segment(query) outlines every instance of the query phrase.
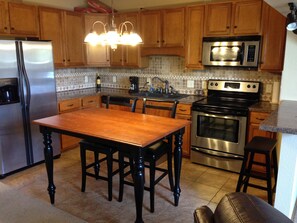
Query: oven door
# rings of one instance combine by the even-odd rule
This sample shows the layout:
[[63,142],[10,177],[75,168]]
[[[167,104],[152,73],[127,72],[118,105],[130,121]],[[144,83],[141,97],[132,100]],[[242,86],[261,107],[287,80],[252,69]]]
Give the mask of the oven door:
[[191,144],[193,148],[194,147],[204,148],[220,152],[230,153],[231,154],[244,156],[244,149],[246,133],[247,120],[247,116],[238,116],[219,114],[215,114],[197,111],[193,111],[192,114]]

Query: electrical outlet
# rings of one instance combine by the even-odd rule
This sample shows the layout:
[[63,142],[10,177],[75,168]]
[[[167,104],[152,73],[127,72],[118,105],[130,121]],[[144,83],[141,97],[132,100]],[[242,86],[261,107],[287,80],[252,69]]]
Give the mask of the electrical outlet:
[[148,85],[151,85],[151,78],[147,78]]
[[207,81],[203,80],[205,81],[202,81],[202,89],[207,89]]
[[117,79],[116,80],[116,76],[113,76],[113,83],[116,83]]
[[187,80],[187,88],[194,88],[194,80]]
[[272,91],[272,84],[266,84],[266,93],[271,93]]
[[84,79],[85,83],[88,83],[88,76],[85,76]]

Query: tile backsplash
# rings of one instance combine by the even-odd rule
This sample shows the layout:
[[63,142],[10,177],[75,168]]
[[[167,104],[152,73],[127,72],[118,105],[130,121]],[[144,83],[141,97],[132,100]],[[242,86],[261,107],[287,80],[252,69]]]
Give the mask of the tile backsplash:
[[[192,94],[199,94],[203,93],[204,82],[210,79],[224,79],[233,80],[256,81],[262,82],[262,86],[261,101],[271,101],[272,94],[271,90],[274,82],[280,82],[281,78],[280,74],[275,74],[267,72],[262,72],[232,68],[208,68],[204,70],[186,70],[184,64],[184,58],[175,56],[153,56],[149,58],[149,67],[141,69],[113,68],[84,68],[62,69],[55,69],[57,92],[79,89],[95,87],[96,74],[100,75],[102,87],[129,89],[129,76],[139,76],[139,88],[144,87],[149,77],[151,79],[156,76],[164,80],[169,80],[169,85],[181,93]],[[194,83],[194,87],[188,87],[187,84],[188,80],[192,80]],[[157,79],[151,82],[154,86],[162,84]]]

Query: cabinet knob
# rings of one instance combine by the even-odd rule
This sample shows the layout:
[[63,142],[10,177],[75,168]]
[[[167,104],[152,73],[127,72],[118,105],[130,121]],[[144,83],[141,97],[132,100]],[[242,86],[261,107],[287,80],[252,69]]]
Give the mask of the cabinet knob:
[[237,26],[234,26],[234,28],[237,28]]
[[225,27],[228,29],[231,27],[229,26]]
[[11,27],[11,30],[15,30],[14,27]]
[[63,59],[63,63],[64,62],[67,60]]
[[70,59],[66,60],[69,62],[70,62]]
[[9,27],[4,27],[4,30],[7,30],[8,28]]
[[161,41],[157,40],[157,44],[158,43]]

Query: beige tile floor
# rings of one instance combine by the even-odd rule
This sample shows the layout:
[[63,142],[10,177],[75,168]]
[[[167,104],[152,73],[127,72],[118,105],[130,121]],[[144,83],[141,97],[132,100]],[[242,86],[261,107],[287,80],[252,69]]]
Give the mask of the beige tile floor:
[[[56,194],[55,207],[74,215],[89,222],[96,222],[125,223],[134,222],[135,218],[135,209],[133,188],[129,186],[125,185],[124,192],[124,197],[122,202],[117,202],[118,192],[118,175],[114,175],[113,192],[113,201],[107,201],[107,182],[87,177],[86,192],[82,193],[80,190],[81,182],[81,175],[79,149],[76,148],[63,153],[61,157],[54,162],[55,168],[54,178],[56,187]],[[228,172],[191,163],[189,159],[183,159],[181,178],[181,194],[178,207],[173,206],[173,196],[169,189],[168,179],[166,178],[156,186],[155,212],[150,214],[149,207],[149,193],[145,190],[144,197],[143,218],[145,222],[193,222],[193,213],[194,209],[202,205],[207,205],[214,210],[217,204],[226,193],[235,191],[238,174]],[[49,197],[47,191],[47,177],[44,164],[41,164],[2,179],[1,182],[14,188],[30,196],[49,202]],[[247,192],[259,196],[266,201],[266,192],[261,190],[250,188]],[[102,164],[102,171],[104,171],[104,164]]]

